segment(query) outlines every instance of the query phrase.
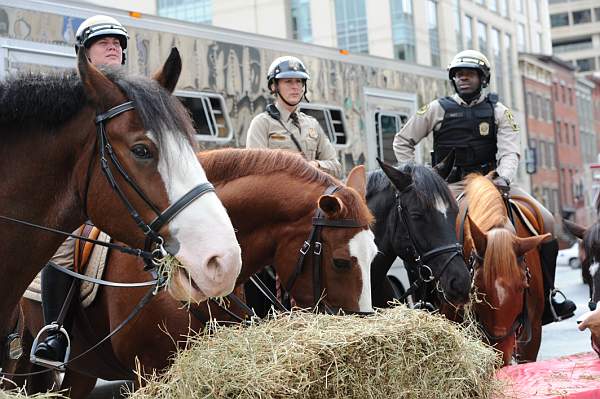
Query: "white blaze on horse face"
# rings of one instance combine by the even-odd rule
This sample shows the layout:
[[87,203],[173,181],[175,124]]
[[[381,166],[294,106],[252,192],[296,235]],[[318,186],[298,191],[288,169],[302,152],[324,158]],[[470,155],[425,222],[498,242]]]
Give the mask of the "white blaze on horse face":
[[[234,229],[223,205],[214,192],[209,192],[196,199],[184,209],[168,223],[171,239],[166,243],[167,250],[172,249],[174,255],[184,267],[188,276],[181,272],[173,279],[174,283],[170,288],[171,295],[179,300],[199,302],[210,297],[224,296],[232,292],[241,269],[241,250],[235,235]],[[195,187],[208,181],[205,173],[190,145],[184,141],[182,135],[165,134],[162,140],[163,147],[158,161],[158,170],[163,179],[170,203],[174,203]],[[151,132],[148,136],[156,142]]]
[[597,272],[600,265],[598,262],[595,262],[590,265],[589,270],[591,276],[594,277],[596,273]]
[[501,281],[497,280],[495,282],[496,294],[498,301],[498,306],[501,307],[504,305],[508,298],[508,296],[506,290],[503,285]]
[[370,272],[371,264],[377,253],[377,247],[374,241],[374,236],[370,229],[366,229],[356,234],[349,242],[349,247],[350,255],[356,257],[361,270],[362,282],[362,290],[359,299],[359,311],[366,312],[373,311],[371,293]]
[[449,206],[440,195],[435,195],[435,209],[439,212],[446,218],[447,212]]

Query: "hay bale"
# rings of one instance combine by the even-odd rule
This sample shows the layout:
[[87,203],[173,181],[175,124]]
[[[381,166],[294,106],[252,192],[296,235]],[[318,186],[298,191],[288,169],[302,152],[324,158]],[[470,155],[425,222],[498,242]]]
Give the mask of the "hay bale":
[[401,306],[390,309],[381,310],[369,317],[347,316],[343,317],[299,312],[276,315],[269,321],[247,327],[217,327],[213,334],[193,337],[189,349],[178,354],[171,369],[164,375],[148,377],[146,386],[131,396],[138,399],[153,398],[328,398],[489,398],[499,393],[501,387],[493,375],[500,359],[495,351],[482,343],[472,329],[459,326],[441,317]]
[[5,391],[0,390],[0,399],[57,399],[62,398],[66,399],[68,397],[62,395],[58,393],[43,393],[31,395],[28,396],[23,389],[17,389],[13,390]]

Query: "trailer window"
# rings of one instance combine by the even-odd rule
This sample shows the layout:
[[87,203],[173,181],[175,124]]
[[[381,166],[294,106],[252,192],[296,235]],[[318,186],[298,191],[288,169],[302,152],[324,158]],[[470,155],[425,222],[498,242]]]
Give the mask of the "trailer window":
[[317,120],[332,143],[337,147],[347,147],[347,135],[346,133],[344,111],[340,108],[316,105],[312,104],[302,104],[298,110],[313,117]]
[[226,105],[222,96],[214,93],[198,92],[176,92],[175,94],[190,112],[193,120],[196,133],[196,139],[200,141],[221,141],[223,142],[231,140],[233,136],[233,129],[227,111]]
[[407,120],[408,119],[407,115],[393,112],[375,112],[375,123],[377,135],[377,153],[380,159],[393,164],[397,162],[393,148],[393,141],[396,134]]

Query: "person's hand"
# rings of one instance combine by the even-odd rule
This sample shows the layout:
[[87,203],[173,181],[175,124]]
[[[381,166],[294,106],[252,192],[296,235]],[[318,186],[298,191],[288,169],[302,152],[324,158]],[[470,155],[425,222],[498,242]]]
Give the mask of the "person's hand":
[[505,193],[509,191],[510,189],[510,184],[509,180],[501,176],[495,177],[492,181],[496,187],[497,187],[500,192]]
[[314,160],[310,161],[309,160],[309,164],[314,167],[318,169],[320,168],[319,163],[318,161]]
[[600,309],[595,310],[591,312],[590,311],[587,317],[584,316],[584,318],[580,324],[578,325],[578,329],[582,331],[589,328],[591,332],[594,336],[600,337]]

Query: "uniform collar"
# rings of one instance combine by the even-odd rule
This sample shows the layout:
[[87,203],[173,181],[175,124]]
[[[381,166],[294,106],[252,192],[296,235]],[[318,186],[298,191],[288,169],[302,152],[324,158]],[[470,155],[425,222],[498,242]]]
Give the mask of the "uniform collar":
[[467,104],[456,92],[452,97],[453,100],[458,104],[462,106],[472,107],[473,106],[479,104],[484,101],[486,97],[484,93],[481,93],[479,97],[475,100],[469,104]]
[[[281,116],[281,120],[285,121],[286,122],[290,121],[290,117],[291,113],[282,105],[281,105],[279,101],[275,101],[275,105],[276,107],[279,111]],[[297,106],[295,112],[297,113]]]

